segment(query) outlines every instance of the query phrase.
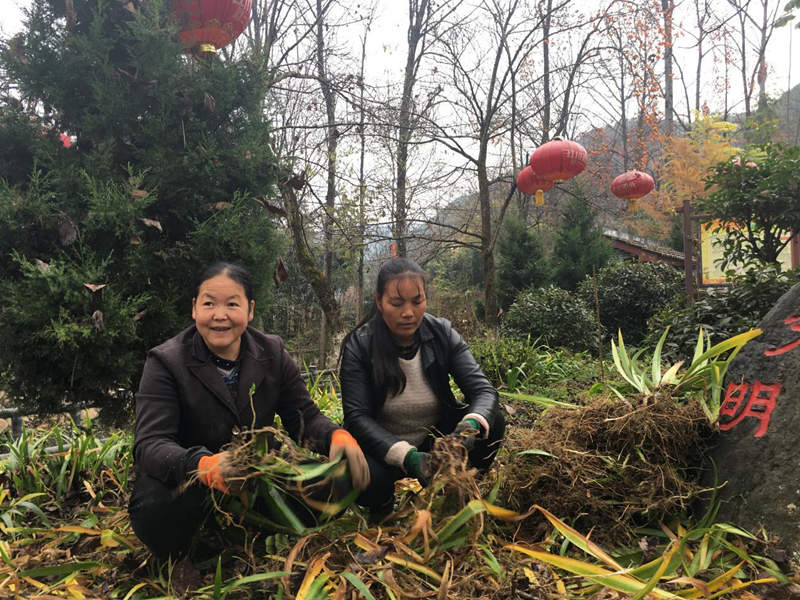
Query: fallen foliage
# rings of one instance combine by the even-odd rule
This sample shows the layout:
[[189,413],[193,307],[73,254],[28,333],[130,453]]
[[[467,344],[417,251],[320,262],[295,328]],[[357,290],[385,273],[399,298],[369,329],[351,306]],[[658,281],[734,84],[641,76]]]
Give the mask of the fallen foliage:
[[[410,598],[545,599],[677,597],[771,598],[758,592],[791,593],[792,584],[771,561],[752,554],[753,536],[728,526],[710,524],[691,530],[664,525],[631,546],[605,552],[595,542],[613,521],[599,522],[589,537],[561,520],[589,513],[585,502],[572,514],[565,501],[546,510],[543,478],[533,490],[515,470],[530,459],[554,458],[530,452],[533,430],[516,429],[512,424],[502,460],[492,472],[482,477],[468,467],[463,448],[444,439],[433,448],[439,471],[434,485],[422,490],[414,479],[398,481],[395,512],[379,519],[352,506],[342,513],[339,505],[328,522],[313,526],[274,523],[268,530],[253,524],[256,504],[243,500],[248,495],[214,496],[218,508],[204,525],[191,561],[159,566],[131,532],[126,510],[130,452],[130,436],[102,441],[79,431],[70,436],[57,435],[64,449],[54,453],[44,452],[47,437],[29,436],[14,448],[21,460],[0,462],[0,598],[121,598],[204,598],[389,599]],[[648,462],[686,459],[693,438],[670,439],[695,419],[693,412],[672,413],[660,404],[634,411],[602,403],[564,414],[551,407],[541,420],[546,429],[559,428],[570,443],[597,444],[607,452],[642,454]],[[258,487],[259,481],[295,477],[298,482],[329,468],[332,475],[341,465],[301,465],[305,452],[284,439],[279,452],[263,453],[257,448],[264,438],[243,435],[233,453],[244,493]],[[617,519],[610,495],[606,501],[609,518]],[[670,415],[672,424],[661,432],[657,427]],[[657,506],[654,494],[638,506]],[[603,484],[600,489],[622,493],[626,491]],[[520,510],[506,509],[513,496]]]

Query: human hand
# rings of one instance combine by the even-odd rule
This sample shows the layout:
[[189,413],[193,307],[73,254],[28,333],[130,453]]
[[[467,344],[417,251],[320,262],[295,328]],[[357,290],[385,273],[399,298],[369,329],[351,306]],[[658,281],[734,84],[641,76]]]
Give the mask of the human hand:
[[370,474],[368,465],[362,450],[351,434],[344,429],[337,429],[332,433],[329,454],[329,461],[337,460],[343,453],[347,461],[351,476],[351,480],[354,487],[361,491],[365,490],[368,486],[370,481]]
[[481,431],[480,423],[475,418],[467,417],[469,418],[462,419],[456,426],[451,436],[469,452],[474,448],[475,442]]
[[431,482],[433,474],[432,454],[425,452],[421,452],[413,448],[406,453],[403,465],[404,469],[408,475],[417,479],[423,487],[428,486]]
[[198,463],[197,473],[200,481],[205,485],[210,488],[216,489],[224,493],[229,494],[231,490],[225,480],[224,474],[227,469],[229,462],[229,456],[227,452],[218,453],[201,457]]

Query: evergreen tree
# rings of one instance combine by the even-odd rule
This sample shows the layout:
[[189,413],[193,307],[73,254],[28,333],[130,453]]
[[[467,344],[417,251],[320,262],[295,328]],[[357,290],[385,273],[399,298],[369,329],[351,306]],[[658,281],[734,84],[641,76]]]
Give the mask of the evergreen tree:
[[595,215],[584,196],[578,194],[569,200],[562,216],[561,224],[556,231],[553,255],[554,271],[554,280],[559,287],[568,290],[575,290],[580,281],[592,273],[593,268],[598,269],[605,265],[614,253],[609,242],[604,238],[600,229],[595,223]]
[[261,113],[266,80],[252,61],[197,60],[182,54],[168,2],[122,3],[115,0],[73,0],[74,12],[64,15],[65,3],[59,0],[35,1],[28,13],[24,32],[1,45],[0,69],[16,92],[0,101],[0,275],[4,304],[0,314],[0,383],[16,403],[46,409],[64,402],[107,403],[110,390],[135,386],[146,350],[189,323],[194,279],[202,265],[215,260],[233,260],[251,268],[255,277],[259,309],[263,311],[273,256],[273,226],[261,204],[274,191],[277,168],[270,151],[268,126]]
[[498,301],[501,307],[508,308],[521,290],[532,287],[544,287],[550,280],[551,273],[549,264],[544,254],[540,238],[536,233],[528,229],[523,221],[513,218],[507,218],[504,223],[502,232],[498,241],[499,258],[498,263]]

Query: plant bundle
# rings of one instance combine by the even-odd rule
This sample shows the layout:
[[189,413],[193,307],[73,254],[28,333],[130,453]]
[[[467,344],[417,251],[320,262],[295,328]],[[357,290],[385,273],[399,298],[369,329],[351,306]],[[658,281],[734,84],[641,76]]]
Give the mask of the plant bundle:
[[[503,483],[500,492],[501,504],[516,510],[526,510],[535,503],[560,515],[571,515],[581,527],[596,528],[596,537],[618,542],[626,539],[633,527],[644,522],[656,522],[665,516],[684,510],[701,489],[696,482],[708,424],[698,404],[680,405],[665,397],[652,404],[635,408],[608,397],[594,399],[588,406],[573,408],[554,407],[547,410],[532,429],[518,429],[511,432],[507,443],[518,450],[509,454],[502,467]],[[525,526],[532,530],[545,524],[541,521],[527,521]]]

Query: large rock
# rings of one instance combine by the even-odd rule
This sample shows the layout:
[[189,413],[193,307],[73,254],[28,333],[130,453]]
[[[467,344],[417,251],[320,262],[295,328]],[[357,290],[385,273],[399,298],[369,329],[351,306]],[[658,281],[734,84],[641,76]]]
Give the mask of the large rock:
[[748,343],[731,364],[725,379],[720,417],[720,442],[712,454],[719,470],[719,482],[727,481],[721,492],[720,519],[730,521],[754,532],[762,526],[770,533],[778,537],[780,546],[789,551],[794,562],[800,563],[800,424],[800,283],[783,296],[760,324],[763,334]]

